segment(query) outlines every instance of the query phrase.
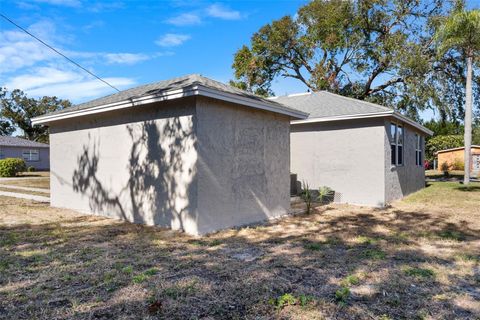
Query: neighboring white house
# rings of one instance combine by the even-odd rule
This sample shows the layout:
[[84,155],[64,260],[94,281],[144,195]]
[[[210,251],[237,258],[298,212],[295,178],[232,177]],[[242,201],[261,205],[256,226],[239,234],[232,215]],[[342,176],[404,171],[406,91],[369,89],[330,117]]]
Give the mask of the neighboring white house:
[[289,171],[289,148],[290,120],[307,118],[305,113],[259,97],[198,75],[192,75],[141,86],[33,119],[33,124],[45,124],[50,127],[51,177],[51,205],[94,214],[120,218],[134,222],[180,229],[192,234],[202,234],[224,228],[252,223],[286,214],[290,208]]
[[424,137],[433,133],[428,129],[390,109],[379,105],[337,95],[325,91],[301,94],[270,98],[271,100],[302,111],[309,113],[308,119],[291,121],[291,172],[297,174],[298,182],[307,181],[311,189],[326,185],[336,191],[335,198],[337,202],[377,206],[383,206],[387,203],[424,187],[425,183],[425,175],[423,162],[424,154]]

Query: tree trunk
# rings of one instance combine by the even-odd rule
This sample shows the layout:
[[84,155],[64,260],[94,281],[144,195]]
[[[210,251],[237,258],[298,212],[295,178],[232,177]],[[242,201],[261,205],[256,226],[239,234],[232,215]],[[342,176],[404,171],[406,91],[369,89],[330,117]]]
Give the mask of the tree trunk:
[[465,145],[464,154],[465,160],[464,164],[465,168],[464,181],[464,185],[468,185],[470,181],[471,152],[472,130],[472,75],[473,71],[472,68],[473,56],[468,54],[467,61],[467,68],[466,91],[465,112],[464,129],[465,127],[464,138],[464,147]]

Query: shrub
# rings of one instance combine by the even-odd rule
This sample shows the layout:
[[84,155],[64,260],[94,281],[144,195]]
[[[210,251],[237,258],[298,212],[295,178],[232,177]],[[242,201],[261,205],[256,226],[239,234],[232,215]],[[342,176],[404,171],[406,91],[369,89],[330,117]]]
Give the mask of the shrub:
[[27,168],[27,171],[30,172],[35,172],[36,171],[35,167],[31,166]]
[[447,162],[443,162],[440,166],[440,170],[444,173],[444,176],[448,177],[449,175],[449,166]]
[[302,184],[302,189],[301,197],[304,201],[306,205],[306,213],[310,215],[313,198],[312,190],[310,190],[308,183],[304,182]]
[[333,199],[334,191],[330,188],[326,186],[323,186],[319,188],[318,193],[319,191],[318,200],[322,203],[324,203],[333,201]]
[[463,171],[465,167],[464,168],[464,163],[461,159],[457,158],[455,158],[455,159],[451,165],[452,166],[452,170],[458,170]]
[[19,158],[5,158],[7,159],[0,160],[0,177],[13,177],[17,175],[18,173],[26,170],[26,166],[24,160]]
[[462,135],[439,135],[429,139],[425,146],[426,156],[427,160],[433,161],[435,153],[438,151],[452,148],[461,147],[464,145],[464,139]]

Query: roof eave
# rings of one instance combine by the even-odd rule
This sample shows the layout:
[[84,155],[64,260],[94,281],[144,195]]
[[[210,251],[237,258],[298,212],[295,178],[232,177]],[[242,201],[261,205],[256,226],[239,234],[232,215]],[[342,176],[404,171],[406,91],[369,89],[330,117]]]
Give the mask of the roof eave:
[[400,114],[401,113],[393,112],[393,117],[398,119],[406,123],[431,136],[435,133],[434,132],[430,130],[416,122],[412,120],[407,117]]
[[265,110],[286,115],[296,119],[304,119],[308,117],[308,113],[291,109],[282,108],[274,103],[270,103],[266,101],[257,101],[253,99],[199,85],[195,85],[187,87],[163,92],[160,95],[156,94],[141,97],[134,99],[129,99],[114,103],[101,105],[90,108],[79,110],[75,110],[58,114],[48,114],[33,118],[32,125],[47,124],[56,121],[83,116],[121,109],[158,102],[177,99],[190,96],[204,96],[249,106],[253,108]]
[[373,118],[384,117],[393,117],[406,123],[422,132],[431,136],[434,133],[428,129],[414,121],[392,110],[380,112],[360,114],[343,115],[339,116],[323,117],[311,118],[303,120],[297,120],[291,121],[291,125],[300,124],[311,123],[324,122],[337,121],[359,119]]
[[387,111],[383,112],[370,113],[360,114],[355,114],[335,116],[323,117],[310,118],[302,120],[295,120],[291,121],[291,124],[303,124],[308,123],[327,122],[334,121],[351,120],[356,119],[371,118],[384,117],[389,116],[393,114],[393,111]]

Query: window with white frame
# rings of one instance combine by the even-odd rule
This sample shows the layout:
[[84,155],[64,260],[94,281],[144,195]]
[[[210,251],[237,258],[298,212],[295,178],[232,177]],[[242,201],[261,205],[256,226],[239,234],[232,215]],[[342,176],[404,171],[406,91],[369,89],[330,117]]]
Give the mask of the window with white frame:
[[23,150],[22,155],[23,159],[26,161],[39,161],[39,150],[37,149],[26,149],[28,150]]
[[390,132],[391,154],[391,164],[396,166],[400,166],[404,164],[404,152],[403,148],[404,142],[404,129],[401,125],[392,122],[390,125]]
[[423,145],[423,140],[421,135],[415,134],[415,144],[416,142],[415,151],[415,164],[418,166],[422,166],[423,164],[423,153],[422,149]]

